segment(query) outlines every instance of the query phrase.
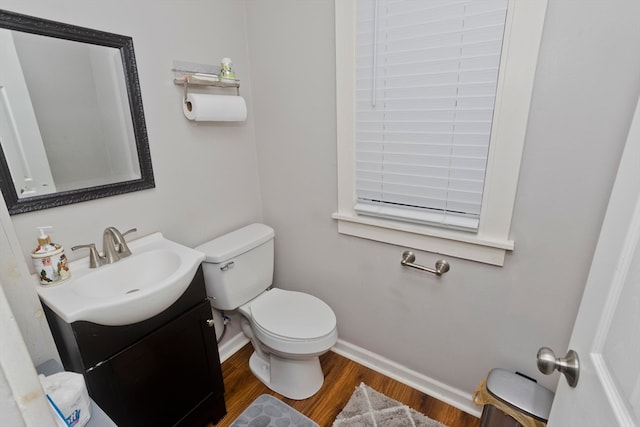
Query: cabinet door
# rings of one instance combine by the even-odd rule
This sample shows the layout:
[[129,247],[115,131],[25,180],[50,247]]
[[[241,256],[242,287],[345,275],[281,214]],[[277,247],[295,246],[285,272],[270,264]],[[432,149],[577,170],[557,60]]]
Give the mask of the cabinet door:
[[88,388],[93,398],[120,427],[152,425],[156,427],[184,425],[193,426],[203,425],[210,421],[218,421],[225,413],[223,384],[214,328],[207,325],[207,320],[212,318],[211,311],[208,301],[204,302],[86,373]]

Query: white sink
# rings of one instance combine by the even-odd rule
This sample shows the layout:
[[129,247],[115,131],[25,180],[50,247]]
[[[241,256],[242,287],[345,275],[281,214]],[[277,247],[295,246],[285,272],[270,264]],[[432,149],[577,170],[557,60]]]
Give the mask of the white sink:
[[37,291],[42,300],[66,322],[87,321],[110,326],[126,325],[142,321],[157,315],[173,304],[186,290],[205,257],[203,253],[164,238],[160,232],[127,243],[133,254],[114,263],[90,269],[88,257],[70,263],[71,278],[61,284],[45,286],[39,285]]

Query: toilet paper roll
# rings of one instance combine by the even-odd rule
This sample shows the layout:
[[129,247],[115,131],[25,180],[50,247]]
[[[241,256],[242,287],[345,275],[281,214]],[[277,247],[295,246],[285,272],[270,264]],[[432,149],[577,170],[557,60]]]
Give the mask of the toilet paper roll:
[[198,121],[242,121],[246,120],[247,112],[246,104],[244,98],[240,96],[224,95],[198,94],[188,94],[185,102],[183,102],[183,110],[184,114],[189,120]]

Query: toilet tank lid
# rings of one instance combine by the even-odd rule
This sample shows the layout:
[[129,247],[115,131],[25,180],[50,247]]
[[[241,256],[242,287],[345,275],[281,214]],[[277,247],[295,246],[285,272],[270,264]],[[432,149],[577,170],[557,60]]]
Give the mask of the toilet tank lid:
[[197,247],[196,250],[203,252],[206,256],[206,262],[215,263],[221,263],[246,252],[274,238],[274,230],[270,227],[263,224],[254,223],[216,238]]

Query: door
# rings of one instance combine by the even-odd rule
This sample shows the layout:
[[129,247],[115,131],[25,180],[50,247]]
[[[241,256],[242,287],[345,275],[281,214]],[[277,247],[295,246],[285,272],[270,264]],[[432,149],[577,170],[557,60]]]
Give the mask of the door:
[[640,106],[637,106],[605,217],[571,339],[569,348],[576,351],[580,360],[579,378],[575,388],[570,387],[564,379],[560,380],[548,423],[548,427],[618,427],[640,427]]

